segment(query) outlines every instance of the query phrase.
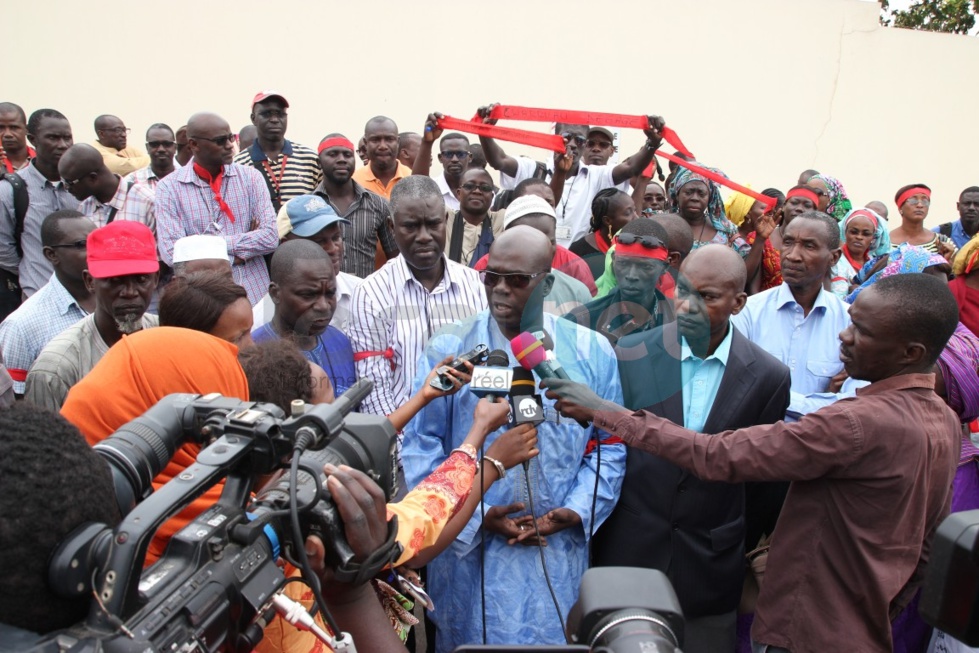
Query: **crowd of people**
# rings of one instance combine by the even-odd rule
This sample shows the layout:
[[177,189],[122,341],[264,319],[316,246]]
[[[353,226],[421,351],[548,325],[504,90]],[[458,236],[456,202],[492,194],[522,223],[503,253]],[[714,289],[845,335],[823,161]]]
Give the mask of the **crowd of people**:
[[[85,610],[62,604],[51,618],[47,594],[22,589],[42,581],[55,538],[86,519],[119,520],[97,502],[113,500],[99,461],[77,443],[95,444],[172,392],[216,393],[288,407],[293,399],[328,404],[362,378],[374,385],[357,410],[387,417],[398,432],[399,494],[386,504],[368,477],[345,468],[325,470],[364,559],[395,517],[399,547],[390,569],[362,587],[337,583],[324,568],[322,542],[307,543],[341,627],[351,630],[361,650],[449,651],[470,644],[560,645],[584,571],[592,565],[657,568],[669,577],[684,612],[684,652],[926,651],[933,633],[917,614],[917,598],[934,531],[949,512],[979,507],[979,450],[973,444],[979,400],[979,186],[961,191],[957,219],[926,229],[932,190],[922,182],[900,186],[891,202],[849,195],[840,179],[812,169],[776,181],[760,193],[730,182],[719,168],[678,151],[656,181],[667,122],[649,115],[639,151],[618,157],[613,132],[602,125],[554,124],[565,151],[534,158],[513,156],[481,126],[496,125],[495,104],[477,110],[471,134],[443,130],[440,112],[419,120],[420,132],[401,132],[392,118],[373,116],[359,136],[328,132],[313,149],[287,139],[289,101],[276,91],[252,97],[249,125],[235,132],[221,115],[198,112],[177,129],[155,122],[139,148],[121,117],[100,115],[84,144],[58,110],[0,103],[0,354],[1,485],[40,451],[92,472],[60,483],[39,474],[37,492],[58,495],[51,512],[63,511],[72,491],[84,497],[94,516],[60,514],[34,547],[13,528],[0,528],[0,558],[12,573],[0,590],[0,648],[72,624]],[[544,345],[565,379],[540,377],[543,422],[515,425],[505,403],[491,403],[469,384],[471,369],[445,371],[447,363],[480,345],[503,352],[514,369],[525,354],[512,345],[528,334]],[[276,620],[258,650],[304,653],[324,649],[312,636]],[[169,539],[218,499],[219,485],[167,523],[152,540],[148,563],[163,555]],[[192,464],[201,448],[187,443],[153,483],[158,487]],[[312,595],[292,583],[289,594],[309,603]],[[449,391],[431,385],[438,374],[449,379]]]

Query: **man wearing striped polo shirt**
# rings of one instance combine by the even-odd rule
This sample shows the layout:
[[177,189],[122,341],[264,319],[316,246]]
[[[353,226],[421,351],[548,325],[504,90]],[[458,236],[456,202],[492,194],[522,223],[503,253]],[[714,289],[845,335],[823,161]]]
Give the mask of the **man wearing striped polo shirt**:
[[288,120],[287,110],[290,105],[283,96],[273,91],[261,91],[252,100],[251,120],[257,131],[257,137],[250,147],[239,152],[234,159],[234,163],[253,167],[261,173],[268,186],[273,208],[277,213],[283,204],[295,197],[311,193],[323,179],[316,152],[309,148],[284,139]]
[[354,350],[358,378],[367,378],[374,382],[374,391],[362,403],[362,412],[389,415],[409,398],[418,361],[429,339],[443,326],[473,315],[487,308],[484,288],[476,271],[449,260],[445,255],[445,207],[440,188],[427,176],[409,176],[394,186],[390,199],[395,239],[401,253],[367,278],[354,292],[347,332]]

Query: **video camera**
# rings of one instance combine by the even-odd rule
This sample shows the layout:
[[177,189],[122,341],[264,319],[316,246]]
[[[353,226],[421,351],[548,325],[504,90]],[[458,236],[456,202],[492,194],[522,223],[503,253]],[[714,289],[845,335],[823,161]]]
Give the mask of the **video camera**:
[[679,653],[683,640],[684,618],[675,593],[666,575],[658,570],[624,567],[598,567],[587,570],[583,576],[578,599],[568,615],[567,628],[568,646],[464,646],[456,648],[455,653],[500,653],[522,651],[548,653],[584,653],[595,652],[620,653]]
[[[114,529],[98,523],[79,526],[56,550],[49,569],[49,583],[57,593],[70,599],[95,595],[85,622],[46,637],[34,650],[39,652],[252,651],[283,597],[276,597],[287,581],[276,561],[281,556],[299,567],[306,535],[319,534],[327,550],[327,561],[340,581],[364,581],[398,556],[396,520],[389,523],[387,542],[365,561],[356,564],[335,505],[321,483],[323,464],[348,465],[372,477],[390,501],[396,490],[396,432],[385,417],[349,413],[372,389],[373,383],[362,379],[332,404],[309,405],[294,401],[291,417],[274,405],[242,401],[217,395],[172,394],[95,446],[109,464],[124,518]],[[219,500],[172,537],[162,558],[144,570],[145,555],[156,530],[166,521],[223,479],[225,484]],[[195,463],[154,493],[150,484],[184,441],[205,445]],[[254,478],[290,467],[293,471],[252,500]]]

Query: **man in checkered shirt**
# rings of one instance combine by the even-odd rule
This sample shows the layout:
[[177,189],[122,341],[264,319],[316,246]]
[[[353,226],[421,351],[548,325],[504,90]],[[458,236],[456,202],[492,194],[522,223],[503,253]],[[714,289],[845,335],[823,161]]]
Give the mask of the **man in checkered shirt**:
[[160,257],[171,266],[175,240],[188,235],[207,234],[221,236],[226,240],[228,253],[233,262],[233,279],[245,288],[253,307],[269,289],[269,275],[263,256],[274,251],[278,243],[274,212],[265,180],[254,168],[233,164],[235,136],[226,120],[212,113],[199,113],[191,116],[187,127],[188,143],[194,157],[191,163],[164,178],[156,187],[155,208]]

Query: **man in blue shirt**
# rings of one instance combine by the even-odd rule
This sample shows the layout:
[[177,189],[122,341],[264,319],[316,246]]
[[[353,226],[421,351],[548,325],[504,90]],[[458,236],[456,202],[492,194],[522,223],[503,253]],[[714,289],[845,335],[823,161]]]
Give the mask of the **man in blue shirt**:
[[337,284],[330,256],[315,242],[301,239],[282,243],[273,256],[270,273],[269,293],[275,306],[275,311],[271,321],[253,332],[252,337],[256,343],[280,337],[292,338],[300,348],[307,359],[324,369],[338,397],[356,381],[352,347],[346,336],[330,324],[336,308]]
[[794,218],[784,230],[781,257],[783,284],[749,297],[743,311],[731,318],[733,325],[750,340],[788,366],[791,372],[792,390],[789,414],[797,416],[809,412],[804,404],[808,395],[826,392],[833,377],[842,371],[843,365],[839,359],[839,333],[850,325],[849,306],[825,288],[824,283],[830,270],[841,255],[838,221],[821,212],[809,211]]
[[[438,625],[437,651],[447,653],[462,644],[482,642],[483,608],[480,599],[480,567],[485,568],[485,614],[488,644],[563,644],[562,621],[577,597],[581,577],[588,564],[588,535],[609,516],[620,491],[626,453],[621,444],[604,441],[605,434],[558,416],[550,400],[544,400],[545,421],[537,427],[540,456],[530,461],[526,473],[516,470],[488,488],[484,502],[485,521],[479,509],[447,551],[428,565],[428,589],[436,607],[433,618]],[[479,343],[508,352],[511,366],[518,364],[508,342],[522,332],[544,329],[552,338],[555,355],[571,378],[590,385],[608,399],[622,396],[616,360],[608,341],[594,332],[543,312],[542,301],[551,288],[550,245],[543,233],[522,225],[503,232],[493,243],[483,277],[490,309],[441,330],[429,343],[419,365],[413,389],[417,390],[431,369],[446,356],[464,353]],[[405,430],[402,454],[408,487],[414,486],[440,464],[462,441],[470,427],[477,398],[466,385],[455,395],[437,399],[419,412]],[[560,610],[554,606],[542,569],[542,552]],[[537,549],[534,515],[537,529],[546,548]],[[502,433],[502,429],[488,436],[487,445]],[[481,555],[480,540],[485,535],[485,555]],[[604,439],[598,448],[595,438]]]
[[[745,337],[729,321],[745,304],[746,269],[740,256],[728,246],[708,245],[692,252],[681,267],[676,292],[676,322],[622,337],[616,348],[626,408],[643,409],[695,431],[710,434],[782,420],[789,400],[790,375],[787,368]],[[680,601],[686,622],[683,651],[694,653],[735,650],[736,613],[743,585],[746,520],[745,492],[742,485],[701,481],[681,468],[653,454],[630,447],[621,497],[616,509],[595,536],[594,561],[598,566],[634,566],[654,568],[667,573]]]
[[932,229],[933,232],[940,233],[951,238],[957,247],[961,249],[979,230],[979,187],[973,186],[967,188],[961,192],[956,205],[960,218],[956,221],[942,224]]

